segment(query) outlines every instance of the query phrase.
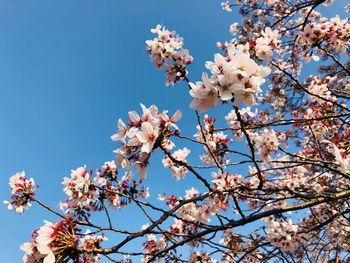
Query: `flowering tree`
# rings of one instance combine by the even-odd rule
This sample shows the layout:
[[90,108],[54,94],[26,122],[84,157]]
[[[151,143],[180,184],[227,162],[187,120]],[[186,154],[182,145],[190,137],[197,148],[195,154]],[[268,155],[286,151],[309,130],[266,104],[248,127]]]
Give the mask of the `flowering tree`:
[[[262,262],[270,261],[291,262],[348,262],[350,243],[350,159],[349,142],[350,130],[348,100],[350,96],[350,22],[337,16],[326,18],[318,10],[323,5],[330,6],[333,1],[323,0],[274,1],[276,0],[222,2],[223,9],[229,12],[236,7],[243,16],[242,23],[231,24],[230,32],[237,37],[225,43],[218,43],[219,52],[205,66],[207,70],[196,83],[189,75],[189,66],[193,61],[180,36],[159,25],[151,30],[155,38],[146,42],[148,52],[156,67],[166,72],[166,85],[186,85],[192,98],[191,108],[195,111],[197,127],[194,136],[181,133],[177,123],[183,114],[178,110],[173,115],[154,106],[147,107],[141,104],[141,112],[130,111],[128,121],[118,120],[118,131],[110,138],[117,142],[116,160],[106,162],[96,170],[80,167],[72,171],[70,176],[62,180],[67,199],[55,210],[36,198],[35,193],[38,187],[32,178],[28,179],[22,171],[10,178],[11,200],[5,202],[9,209],[21,213],[34,202],[58,216],[58,222],[48,222],[34,231],[31,240],[20,247],[25,253],[24,262],[98,262],[102,255],[112,262],[131,262],[141,257],[144,262],[162,261],[169,262]],[[197,181],[197,185],[188,185],[188,189],[181,197],[168,192],[158,196],[158,202],[148,202],[147,172],[150,156],[161,151],[164,155],[162,162],[176,182],[192,175]],[[128,204],[134,204],[149,220],[141,229],[121,229],[114,225],[110,216],[114,209],[128,209]],[[108,223],[104,225],[96,224],[91,216],[96,213],[104,213]],[[118,234],[113,246],[107,247],[102,242],[113,234]],[[187,147],[176,149],[175,145],[180,139]],[[188,162],[189,154],[199,157],[197,162]],[[219,127],[217,120],[224,119],[227,125]],[[218,109],[228,112],[225,117],[217,113]],[[200,146],[202,153],[194,153],[195,146]],[[211,117],[205,113],[210,110]]]

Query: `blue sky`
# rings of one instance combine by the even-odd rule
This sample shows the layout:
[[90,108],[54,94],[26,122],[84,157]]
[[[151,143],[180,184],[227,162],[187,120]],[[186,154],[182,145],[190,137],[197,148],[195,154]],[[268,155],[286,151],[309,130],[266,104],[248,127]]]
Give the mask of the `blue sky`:
[[[0,200],[9,199],[8,177],[20,170],[25,170],[28,177],[33,177],[42,186],[37,192],[37,197],[47,201],[53,207],[64,198],[61,185],[62,177],[70,175],[70,170],[84,164],[95,169],[105,161],[115,158],[112,150],[117,147],[110,139],[119,117],[126,118],[128,110],[139,109],[139,102],[149,105],[155,104],[161,109],[168,109],[172,112],[179,108],[186,114],[182,121],[183,131],[190,135],[194,132],[194,116],[188,106],[190,101],[185,84],[169,87],[164,87],[164,73],[155,70],[145,50],[145,40],[153,37],[149,30],[159,23],[177,31],[185,40],[185,45],[194,57],[194,63],[191,67],[190,76],[195,80],[199,79],[206,60],[210,59],[216,50],[215,41],[229,39],[228,27],[233,20],[232,16],[221,11],[220,1],[180,0],[175,2],[162,0],[146,1],[142,0],[66,1],[0,1],[0,119],[2,124],[0,131],[1,142],[0,153]],[[0,208],[2,244],[0,248],[3,262],[21,262],[23,254],[19,249],[20,244],[29,240],[33,229],[42,225],[44,218],[53,221],[57,219],[36,206],[21,215],[8,211],[4,205]],[[151,194],[169,190],[169,182],[173,182],[169,171],[162,169],[159,162],[151,165],[147,185],[151,186]],[[138,228],[142,224],[125,211],[121,221],[131,222]]]
[[[155,104],[161,109],[169,109],[171,113],[180,108],[185,115],[179,124],[185,134],[192,135],[195,130],[194,114],[188,107],[190,100],[185,83],[170,88],[164,85],[164,72],[155,70],[145,49],[145,40],[153,38],[149,30],[159,23],[178,32],[185,40],[185,46],[194,58],[194,64],[190,66],[190,80],[199,80],[206,60],[211,60],[218,40],[227,40],[231,37],[228,32],[229,25],[240,20],[239,16],[221,11],[220,1],[186,0],[169,1],[165,0],[106,0],[102,1],[82,0],[69,1],[17,0],[8,1],[0,0],[0,118],[1,122],[0,137],[0,200],[9,199],[8,177],[20,170],[25,170],[28,177],[33,177],[42,186],[37,192],[37,198],[44,200],[53,207],[65,198],[61,185],[62,177],[70,175],[70,170],[85,164],[89,167],[97,168],[105,161],[114,159],[113,149],[118,146],[109,139],[114,132],[119,117],[126,119],[128,110],[140,110],[139,103],[147,105]],[[55,222],[57,218],[35,206],[21,215],[9,212],[4,205],[0,208],[2,245],[0,249],[3,262],[20,262],[23,254],[19,249],[20,244],[29,240],[33,229],[42,225],[44,218]],[[146,183],[154,197],[159,193],[174,190],[175,181],[159,162],[162,156],[158,154],[153,158]],[[139,227],[145,222],[128,210],[124,212],[116,212],[114,217],[116,224]],[[189,176],[178,186],[191,185],[192,180]]]

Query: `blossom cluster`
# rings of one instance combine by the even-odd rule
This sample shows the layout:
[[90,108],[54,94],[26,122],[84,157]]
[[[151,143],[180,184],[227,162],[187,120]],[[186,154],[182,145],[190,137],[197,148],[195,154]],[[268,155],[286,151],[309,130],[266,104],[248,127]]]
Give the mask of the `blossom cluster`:
[[223,102],[232,100],[234,105],[238,105],[244,103],[250,106],[254,105],[256,101],[256,97],[261,91],[261,85],[265,83],[264,77],[270,73],[270,68],[265,66],[260,66],[250,57],[249,48],[249,44],[243,45],[238,45],[230,44],[227,49],[227,54],[224,56],[218,53],[214,57],[214,62],[207,62],[206,67],[211,71],[211,77],[204,73],[201,82],[191,83],[189,84],[191,88],[190,93],[193,99],[191,105],[192,107],[201,111],[205,111],[217,105],[219,97]]
[[350,40],[350,24],[347,19],[341,19],[338,15],[328,20],[324,18],[319,23],[315,22],[310,24],[307,24],[303,30],[299,34],[298,42],[299,46],[306,50],[310,47],[315,47],[317,46],[329,51],[333,52],[338,55],[345,52]]
[[163,236],[158,240],[157,236],[153,234],[149,234],[148,236],[147,234],[147,241],[143,242],[142,245],[143,248],[148,255],[144,255],[142,259],[142,262],[149,262],[149,261],[152,257],[151,255],[156,253],[156,252],[166,248],[166,238]]
[[231,5],[229,1],[225,1],[227,2],[222,2],[221,5],[223,10],[228,12],[232,12],[232,10]]
[[[100,235],[92,235],[91,230],[87,229],[84,234],[79,235],[79,244],[80,248],[90,250],[98,249],[101,247],[101,243],[104,241],[108,240],[108,239],[104,234]],[[83,262],[92,263],[96,263],[100,262],[100,255],[96,253],[83,253],[83,254],[79,256],[82,263]]]
[[172,154],[172,158],[176,160],[178,162],[173,162],[169,156],[165,156],[162,161],[164,167],[169,168],[172,170],[172,175],[178,180],[182,179],[188,172],[188,169],[181,163],[186,163],[186,159],[190,153],[189,149],[185,147],[185,148],[177,150]]
[[[229,249],[232,252],[222,253],[222,262],[235,263],[234,254],[254,249],[255,244],[261,240],[261,236],[257,234],[253,234],[249,237],[253,240],[243,240],[241,235],[235,232],[231,229],[226,229],[223,233],[222,237],[219,242],[222,245]],[[243,262],[248,263],[259,263],[263,257],[259,251],[254,252],[246,255]]]
[[259,59],[268,61],[271,58],[273,51],[281,42],[279,39],[279,34],[278,30],[273,30],[269,27],[268,27],[263,31],[261,32],[261,36],[255,40],[255,51],[256,55]]
[[[332,178],[334,178],[332,174],[327,172],[318,172],[308,170],[306,167],[300,166],[289,168],[284,171],[276,179],[274,183],[271,187],[276,187],[281,190],[279,195],[288,195],[288,191],[285,192],[281,189],[288,189],[289,193],[292,191],[297,192],[301,192],[308,193],[312,195],[321,194],[327,190],[332,187]],[[294,162],[291,160],[285,159],[285,161]],[[283,161],[280,158],[279,161]]]
[[239,188],[240,186],[244,184],[244,180],[242,176],[238,174],[230,174],[229,172],[221,173],[222,172],[217,173],[213,172],[211,177],[215,178],[211,181],[214,183],[215,190],[216,189],[220,191],[226,191],[231,190],[235,188]]
[[10,211],[11,210],[15,209],[15,211],[19,213],[23,213],[25,208],[27,208],[31,206],[31,202],[30,202],[34,196],[34,192],[37,186],[35,183],[33,178],[27,179],[25,176],[25,172],[23,171],[17,173],[11,177],[9,179],[9,183],[11,190],[11,201],[4,201],[4,205],[5,203]]
[[69,214],[76,214],[84,218],[89,217],[91,211],[102,210],[104,200],[107,200],[109,204],[112,208],[119,208],[128,204],[129,200],[123,197],[131,193],[133,196],[147,198],[149,195],[148,189],[143,186],[138,182],[134,180],[133,176],[131,171],[127,171],[119,180],[117,167],[114,161],[109,162],[105,162],[101,169],[98,169],[94,178],[92,176],[92,170],[89,174],[84,166],[71,171],[71,178],[65,177],[62,183],[64,186],[64,191],[68,197],[65,202],[60,204],[60,208]]
[[[259,153],[260,159],[263,161],[268,161],[270,158],[272,152],[277,152],[279,143],[276,134],[277,133],[273,130],[264,129],[254,140]],[[255,135],[257,135],[256,132]]]
[[[312,135],[321,140],[330,136],[333,136],[336,131],[336,125],[335,127],[336,122],[325,119],[327,120],[314,121],[310,121],[309,125],[300,125],[296,124],[295,127],[301,126],[302,130],[308,135]],[[321,102],[318,101],[312,105],[304,110],[300,112],[294,110],[293,114],[296,120],[303,119],[307,119],[311,120],[324,117],[328,115],[333,112],[334,108],[332,103],[323,101]]]
[[73,171],[72,169],[70,178],[65,177],[62,183],[64,187],[63,191],[67,194],[68,198],[67,197],[66,203],[61,203],[60,208],[68,213],[78,211],[82,211],[82,209],[89,211],[98,209],[98,204],[99,192],[97,188],[93,183],[90,174],[87,172],[85,167],[80,167]]
[[139,172],[141,179],[144,179],[146,175],[146,169],[149,157],[151,152],[158,147],[162,147],[168,150],[172,149],[174,145],[169,139],[172,136],[178,132],[178,127],[175,123],[181,118],[182,114],[178,109],[173,116],[169,116],[167,111],[159,112],[157,107],[153,105],[147,109],[142,103],[141,106],[143,112],[141,116],[136,111],[130,111],[129,114],[128,128],[120,118],[118,121],[118,132],[112,136],[112,140],[121,142],[122,146],[115,150],[117,157],[117,166],[130,170],[132,162],[134,164],[134,168]]
[[200,252],[192,252],[188,260],[189,263],[199,263],[203,262],[210,263],[218,263],[218,260],[212,258],[208,252],[202,251]]
[[[267,129],[265,128],[257,132],[250,129],[246,131],[247,134],[257,150],[258,150],[259,156],[262,161],[269,161],[272,153],[276,153],[278,149],[279,143],[278,133],[271,129]],[[241,128],[241,124],[235,111],[236,110],[232,110],[225,118],[228,124],[232,128],[232,132],[240,141],[243,137],[243,133]],[[260,121],[261,123],[265,119],[261,119],[257,112],[252,112],[249,107],[247,107],[238,111],[243,123],[250,127],[250,124],[253,123],[258,125]]]
[[[184,233],[186,229],[189,229],[198,228],[198,223],[206,224],[211,221],[212,216],[219,213],[227,208],[228,202],[224,194],[216,194],[211,196],[204,202],[187,202],[190,200],[198,198],[202,195],[196,188],[193,187],[185,191],[185,197],[177,197],[173,195],[166,196],[166,195],[159,196],[158,199],[163,201],[165,200],[170,209],[172,209],[183,201],[187,200],[186,204],[182,205],[177,211],[178,216],[188,224],[183,225],[183,222],[177,221],[172,225],[172,229],[176,229],[176,233]],[[194,225],[189,223],[197,223]],[[229,190],[228,187],[225,189]]]
[[25,243],[21,246],[22,250],[25,251],[24,262],[37,262],[42,259],[46,263],[52,263],[69,258],[70,253],[72,253],[78,242],[77,238],[75,234],[75,225],[73,221],[67,220],[62,220],[55,224],[45,220],[45,224],[36,230],[33,235],[31,242]]
[[[320,78],[316,76],[312,76],[307,80],[308,86],[307,84],[308,89],[310,92],[309,97],[311,101],[315,101],[321,103],[325,100],[329,100],[332,98],[331,93],[331,92],[327,86],[327,79],[320,79]],[[332,99],[335,100],[335,98]]]
[[187,74],[187,65],[192,63],[193,59],[189,54],[189,52],[187,49],[183,49],[183,39],[177,35],[175,31],[170,31],[166,29],[160,25],[157,25],[151,32],[158,35],[152,40],[147,40],[146,42],[148,51],[152,60],[157,68],[165,69],[167,78],[166,83],[167,85],[175,83],[182,79],[186,78]]
[[[329,249],[341,248],[345,251],[349,251],[350,245],[348,239],[350,228],[348,222],[347,217],[340,216],[335,220],[328,223],[324,229],[324,234],[328,237],[330,241],[329,246],[328,244]],[[339,213],[339,210],[334,208],[334,206],[327,204],[322,204],[315,206],[312,210],[312,214],[304,218],[300,227],[304,227],[308,228],[313,227],[321,222],[326,222]],[[306,241],[312,239],[312,237],[309,233],[309,235],[303,235],[303,237]],[[347,210],[349,205],[345,204],[340,209]],[[316,221],[315,216],[317,219]]]
[[197,125],[197,133],[193,136],[195,136],[198,142],[204,144],[204,154],[200,156],[201,162],[208,164],[216,164],[218,163],[222,165],[228,163],[229,161],[226,154],[228,147],[230,141],[227,135],[220,131],[215,131],[215,124],[216,120],[215,118],[211,118],[206,114],[203,119],[204,123],[203,128],[202,125]]
[[298,236],[298,225],[294,224],[291,219],[284,221],[277,221],[272,217],[266,219],[267,223],[266,231],[267,235],[267,240],[277,247],[283,251],[288,251],[288,252],[297,250],[300,244],[301,240],[300,236]]
[[326,145],[326,148],[331,155],[332,156],[332,160],[337,166],[339,170],[343,173],[350,173],[350,156],[347,151],[348,150],[342,149],[341,150],[338,146],[331,142],[327,140],[323,140],[322,142]]
[[47,263],[66,262],[70,259],[74,260],[74,262],[82,262],[95,263],[99,262],[99,255],[91,253],[83,253],[79,255],[76,250],[78,247],[83,250],[92,250],[100,247],[100,243],[108,239],[103,235],[92,235],[90,230],[88,230],[83,234],[79,234],[79,230],[76,225],[75,222],[67,218],[56,223],[52,223],[46,220],[44,225],[34,231],[31,241],[21,245],[21,249],[25,252],[23,259],[24,263],[41,262]]
[[[228,125],[232,130],[232,134],[240,141],[243,137],[243,132],[242,134],[241,124],[238,120],[237,114],[236,114],[235,110],[231,110],[225,117],[225,119]],[[238,111],[243,121],[248,124],[251,123],[257,123],[259,120],[257,111],[256,109],[254,113],[249,106],[245,108],[239,109]]]

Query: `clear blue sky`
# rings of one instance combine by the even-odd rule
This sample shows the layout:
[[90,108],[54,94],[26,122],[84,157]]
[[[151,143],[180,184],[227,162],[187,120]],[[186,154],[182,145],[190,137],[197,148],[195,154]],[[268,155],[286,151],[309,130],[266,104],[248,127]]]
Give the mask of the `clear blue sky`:
[[[155,70],[145,50],[145,40],[153,37],[149,30],[158,23],[162,23],[170,29],[174,29],[185,38],[185,45],[194,57],[190,75],[195,80],[199,79],[205,61],[211,59],[216,50],[215,41],[229,39],[228,27],[234,20],[232,16],[221,11],[220,1],[184,0],[173,1],[157,0],[148,1],[142,0],[66,1],[15,0],[9,1],[0,0],[0,118],[1,122],[0,137],[0,200],[9,199],[8,177],[20,170],[25,170],[28,177],[33,177],[42,186],[37,192],[37,197],[48,201],[53,207],[64,198],[61,185],[62,178],[69,175],[71,169],[85,164],[89,167],[98,168],[103,162],[114,158],[113,149],[117,147],[110,139],[119,117],[126,117],[129,110],[139,110],[139,103],[158,105],[160,109],[182,109],[185,115],[180,124],[190,135],[194,132],[193,113],[187,108],[190,101],[185,84],[169,87],[164,87],[164,73]],[[23,254],[19,248],[20,244],[29,240],[33,229],[42,225],[44,218],[55,222],[56,218],[35,206],[21,215],[8,211],[3,204],[0,210],[1,262],[21,262]],[[153,195],[163,191],[169,192],[170,172],[157,164],[152,164],[147,182]],[[122,219],[128,222],[134,220],[127,212]],[[138,228],[142,223],[136,220],[134,225]]]
[[[0,137],[0,200],[9,199],[8,177],[20,170],[25,170],[28,177],[33,177],[42,187],[36,192],[39,199],[47,200],[52,207],[64,199],[61,185],[62,177],[70,175],[70,170],[85,164],[89,167],[97,168],[105,161],[114,159],[113,149],[117,147],[109,138],[115,131],[118,117],[126,118],[128,110],[139,109],[139,102],[148,105],[155,104],[161,109],[168,109],[172,112],[180,108],[185,114],[180,124],[183,132],[193,135],[195,126],[194,117],[188,106],[190,99],[185,84],[169,87],[164,86],[164,73],[155,70],[145,50],[145,40],[154,37],[148,30],[159,23],[177,31],[185,40],[185,47],[189,49],[194,58],[194,63],[190,68],[190,80],[199,80],[206,60],[211,60],[218,40],[227,40],[231,37],[228,32],[229,25],[240,20],[239,16],[222,12],[219,0],[190,0],[112,0],[95,1],[89,0],[59,1],[29,0],[0,0],[0,118],[1,122]],[[23,254],[19,248],[20,244],[29,240],[33,229],[42,225],[44,218],[55,222],[57,218],[34,206],[22,215],[7,211],[6,206],[0,207],[1,262],[21,262]],[[159,154],[153,160],[146,183],[150,188],[152,197],[164,191],[170,192],[175,185],[169,171],[162,168]],[[144,221],[127,212],[116,212],[115,220],[122,225],[133,225],[138,229]],[[191,178],[186,178],[180,185],[191,185]]]

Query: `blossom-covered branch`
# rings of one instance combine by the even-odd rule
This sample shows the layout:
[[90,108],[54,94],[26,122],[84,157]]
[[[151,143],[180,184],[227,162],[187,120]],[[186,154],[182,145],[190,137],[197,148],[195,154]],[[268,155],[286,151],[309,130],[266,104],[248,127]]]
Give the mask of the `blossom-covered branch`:
[[[181,110],[169,115],[167,110],[161,111],[154,105],[147,107],[141,103],[141,112],[129,111],[127,120],[118,119],[116,133],[110,137],[116,142],[115,160],[105,162],[99,169],[88,169],[85,165],[71,170],[71,174],[63,179],[63,190],[68,197],[57,205],[62,212],[48,206],[37,197],[38,186],[21,171],[10,178],[11,200],[5,202],[9,209],[21,213],[34,202],[58,217],[57,223],[48,222],[34,231],[30,242],[23,244],[20,248],[25,251],[24,262],[99,262],[102,255],[112,262],[156,261],[175,262],[349,262],[350,204],[350,73],[350,22],[340,16],[326,17],[321,14],[323,7],[339,3],[331,0],[269,1],[236,1],[224,1],[221,6],[226,12],[239,12],[244,18],[233,22],[229,29],[234,38],[217,44],[218,50],[213,60],[205,63],[201,76],[189,75],[192,58],[184,47],[183,38],[159,24],[151,31],[157,37],[146,41],[146,48],[155,67],[166,71],[165,84],[179,85],[178,92],[191,100],[190,107],[195,112],[193,121],[185,124],[194,131],[188,135],[181,131]],[[157,200],[149,198],[152,186],[148,185],[149,177],[158,176],[147,172],[153,155],[162,155],[161,162],[174,185],[187,185],[183,192],[158,193]],[[138,210],[145,223],[141,229],[121,228],[112,220],[115,210]],[[105,225],[95,223],[94,213],[106,216]]]

